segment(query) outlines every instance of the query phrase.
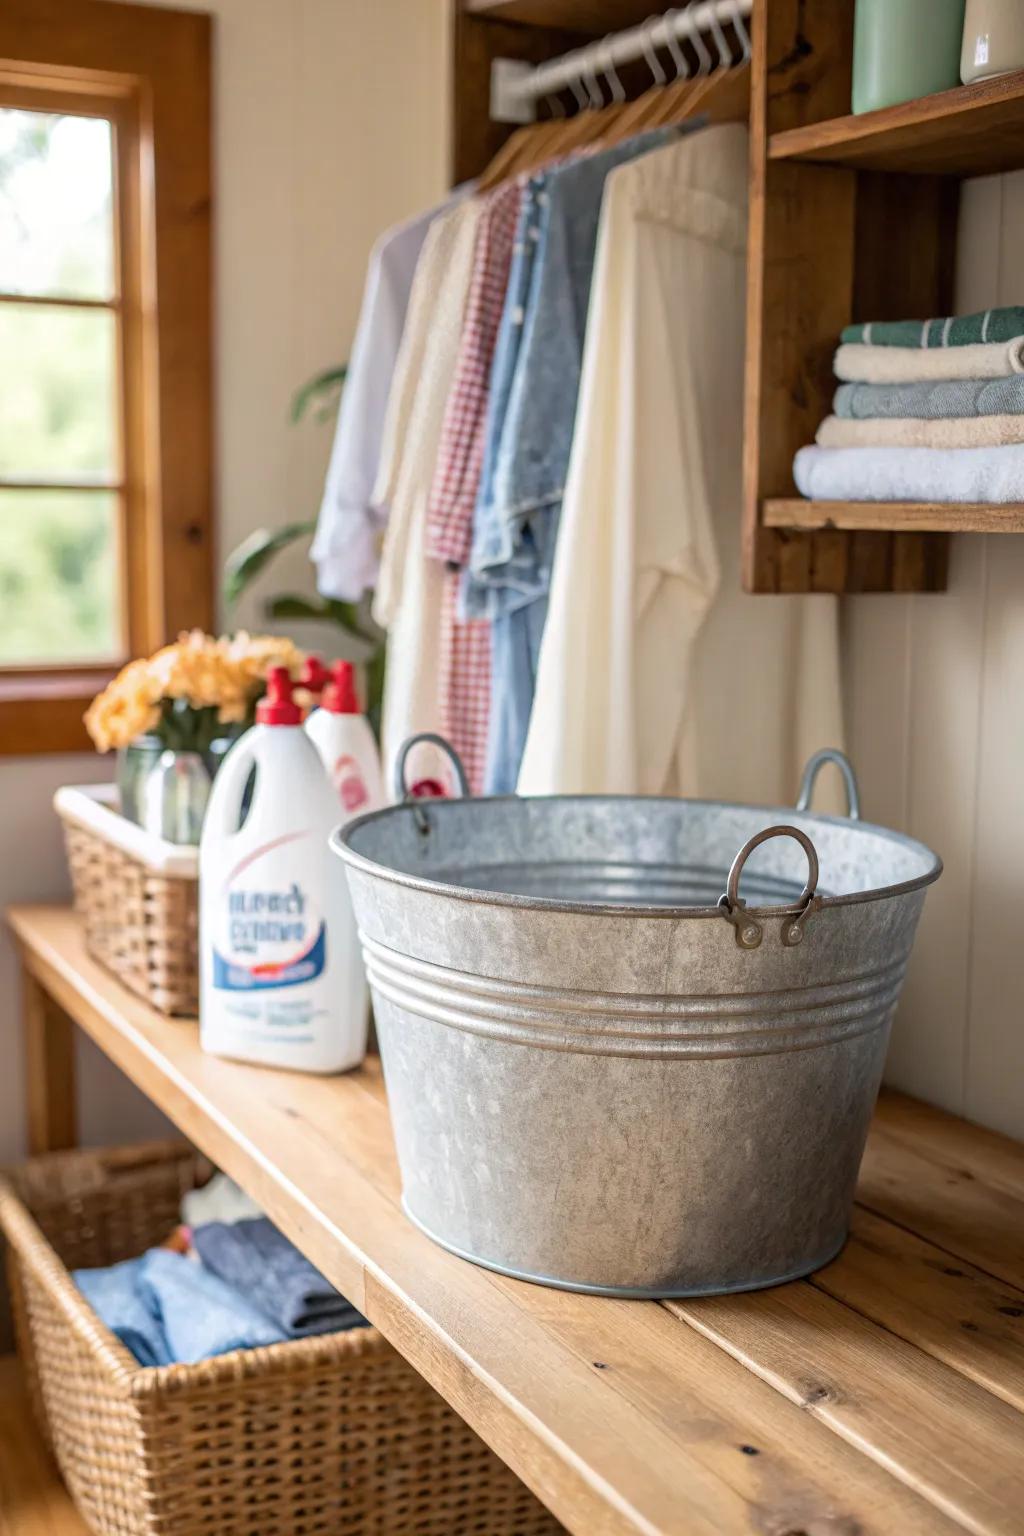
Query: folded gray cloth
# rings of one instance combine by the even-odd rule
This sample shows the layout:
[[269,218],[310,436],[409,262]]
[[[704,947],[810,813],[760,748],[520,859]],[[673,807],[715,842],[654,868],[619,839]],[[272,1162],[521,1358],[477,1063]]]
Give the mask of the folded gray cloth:
[[817,500],[956,502],[994,504],[1024,501],[1024,444],[998,447],[960,449],[872,447],[830,448],[811,446],[801,448],[794,457],[794,476],[800,495]]
[[346,1300],[266,1217],[229,1224],[214,1222],[194,1229],[193,1243],[204,1265],[214,1274],[249,1297],[252,1303],[276,1322],[290,1338],[370,1326],[364,1316]]
[[844,418],[898,418],[943,419],[1005,414],[1024,414],[1024,374],[994,379],[954,379],[906,384],[843,383],[837,389],[833,404],[834,415]]

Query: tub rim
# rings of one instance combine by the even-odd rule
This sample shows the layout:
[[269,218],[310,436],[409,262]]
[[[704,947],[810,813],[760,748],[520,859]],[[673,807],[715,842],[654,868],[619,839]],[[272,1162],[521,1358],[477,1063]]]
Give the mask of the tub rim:
[[[417,810],[448,815],[460,815],[459,806],[518,802],[527,797],[511,795],[408,801],[364,814],[336,827],[329,836],[329,847],[344,863],[366,875],[424,893],[503,908],[544,911],[590,916],[723,920],[720,906],[681,906],[635,902],[620,903],[568,900],[554,897],[480,889],[398,870],[351,848],[351,836],[369,824],[400,813],[411,815]],[[796,810],[793,806],[777,806],[654,795],[564,794],[528,797],[531,803],[555,805],[621,801],[702,806],[706,808],[764,814],[766,827],[775,822],[837,826],[846,831],[866,831],[915,852],[929,865],[921,875],[895,884],[837,895],[818,895],[814,905],[820,910],[886,900],[923,890],[938,879],[944,869],[942,858],[918,839],[869,821]],[[787,908],[777,905],[743,908],[753,916],[768,918],[786,913]]]

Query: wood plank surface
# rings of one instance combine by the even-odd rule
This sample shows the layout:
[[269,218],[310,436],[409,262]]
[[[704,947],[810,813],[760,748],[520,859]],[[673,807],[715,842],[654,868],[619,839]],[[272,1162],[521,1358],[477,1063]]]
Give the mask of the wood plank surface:
[[[1005,1453],[1019,1420],[1010,1405],[1020,1357],[1012,1356],[1007,1390],[985,1393],[981,1374],[997,1372],[996,1345],[972,1373],[893,1332],[832,1292],[805,1282],[758,1295],[683,1304],[686,1326],[664,1306],[574,1295],[509,1280],[447,1256],[407,1222],[398,1206],[398,1174],[378,1063],[336,1079],[307,1077],[221,1061],[202,1054],[193,1022],[161,1018],[86,957],[76,918],[61,909],[20,909],[11,915],[25,963],[41,984],[200,1148],[231,1173],[574,1532],[590,1536],[758,1533],[852,1536],[1012,1530],[1020,1472]],[[826,1369],[845,1391],[809,1404],[798,1382]],[[981,1465],[983,1435],[1000,1463],[986,1480]],[[883,1157],[902,1156],[903,1140],[885,1130]],[[937,1302],[929,1327],[938,1329],[942,1308]]]
[[867,1319],[807,1281],[743,1296],[667,1302],[663,1305],[838,1434],[890,1470],[975,1536],[1019,1536],[1024,1494],[1024,1419],[1019,1412],[981,1387]]
[[35,1428],[28,1399],[17,1362],[12,1356],[0,1359],[0,1536],[89,1536],[89,1529],[77,1513]]
[[955,1153],[945,1158],[878,1125],[872,1129],[861,1170],[857,1199],[871,1211],[924,1238],[954,1258],[965,1259],[983,1271],[1018,1289],[1024,1289],[1024,1196],[980,1178]]
[[[769,497],[762,502],[762,522],[767,527],[783,529],[833,529],[906,531],[911,532],[1024,533],[1024,504],[968,504],[815,500],[796,497]],[[813,432],[806,440],[813,441]]]
[[996,1280],[979,1269],[869,1211],[856,1208],[850,1238],[840,1257],[813,1276],[812,1284],[937,1359],[942,1361],[1024,1412],[1024,1291]]
[[1019,71],[870,112],[841,116],[786,129],[771,135],[768,150],[770,160],[803,160],[876,170],[971,176],[1016,169],[1024,162],[1024,72]]

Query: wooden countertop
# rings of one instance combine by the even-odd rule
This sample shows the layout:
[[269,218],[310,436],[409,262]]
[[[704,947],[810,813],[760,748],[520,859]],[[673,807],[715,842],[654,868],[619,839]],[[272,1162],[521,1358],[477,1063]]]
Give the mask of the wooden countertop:
[[960,1531],[1018,1536],[1024,1529],[1024,1147],[895,1094],[882,1096],[864,1163],[851,1240],[841,1256],[812,1279],[742,1296],[660,1304],[579,1296],[517,1282],[462,1262],[433,1245],[403,1217],[385,1092],[376,1059],[355,1073],[323,1079],[233,1064],[203,1055],[193,1021],[166,1019],[138,1000],[87,956],[76,917],[64,908],[17,908],[9,915],[28,973],[187,1136],[240,1183],[577,1536],[909,1536]]

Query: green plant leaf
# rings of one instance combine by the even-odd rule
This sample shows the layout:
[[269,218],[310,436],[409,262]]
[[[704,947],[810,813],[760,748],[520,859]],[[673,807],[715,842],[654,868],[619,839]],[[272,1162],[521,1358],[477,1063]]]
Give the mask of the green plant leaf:
[[227,558],[224,565],[222,593],[226,609],[232,609],[250,584],[277,553],[299,539],[309,537],[315,530],[316,520],[291,523],[276,529],[257,529],[242,542]]
[[334,405],[336,396],[347,375],[347,365],[340,365],[324,370],[306,383],[293,396],[291,408],[292,423],[298,423],[312,406],[316,405],[318,419],[322,420],[329,416]]
[[267,600],[266,610],[269,616],[275,619],[294,619],[335,622],[335,617],[324,600],[306,598],[298,594],[282,594]]
[[385,634],[374,623],[368,612],[364,613],[362,606],[329,598],[308,598],[300,594],[288,593],[268,599],[266,610],[269,616],[279,620],[296,619],[332,623],[346,633],[356,638],[372,650],[383,645]]

